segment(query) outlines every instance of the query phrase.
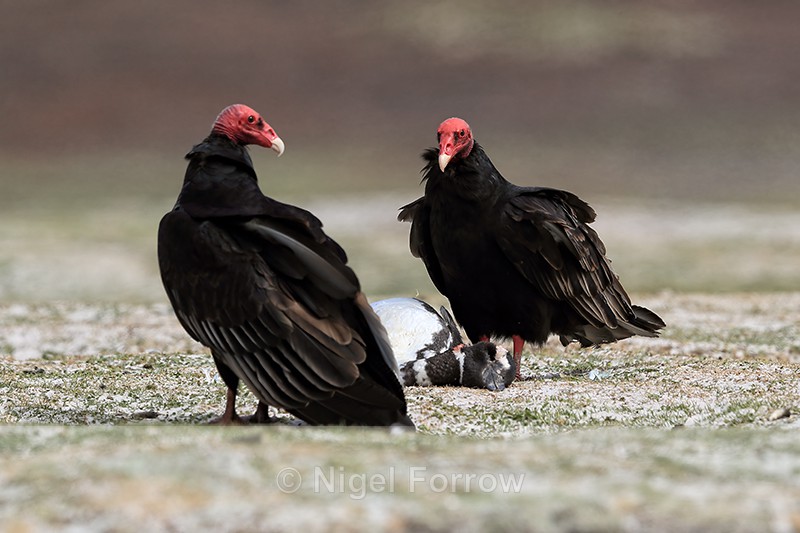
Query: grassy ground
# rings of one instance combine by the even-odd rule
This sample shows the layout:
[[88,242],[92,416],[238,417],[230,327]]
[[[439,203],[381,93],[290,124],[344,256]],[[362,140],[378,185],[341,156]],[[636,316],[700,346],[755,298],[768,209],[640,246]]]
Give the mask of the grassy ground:
[[[295,428],[287,414],[278,413],[281,423],[271,427],[217,428],[202,425],[222,410],[224,389],[205,350],[187,339],[165,305],[13,304],[0,308],[5,357],[0,362],[0,423],[0,520],[12,531],[78,527],[89,530],[186,529],[253,530],[402,529],[443,530],[643,530],[792,531],[800,528],[800,447],[796,438],[800,405],[800,294],[693,295],[663,293],[635,298],[660,313],[670,325],[661,339],[634,339],[598,349],[563,349],[552,343],[524,358],[523,380],[501,393],[461,388],[407,388],[409,410],[420,431],[400,436],[383,431]],[[243,394],[242,410],[254,408],[253,397]]]
[[[800,295],[679,295],[666,293],[637,300],[662,314],[669,326],[660,339],[632,339],[593,349],[563,348],[553,340],[543,348],[530,352],[523,362],[523,380],[500,394],[483,390],[456,388],[407,388],[412,415],[421,432],[479,437],[522,436],[534,433],[616,425],[661,428],[698,425],[711,427],[772,424],[768,417],[778,409],[800,409]],[[15,305],[0,308],[0,345],[7,356],[3,359],[0,422],[11,423],[110,424],[137,423],[143,419],[192,424],[209,420],[219,413],[225,391],[204,348],[187,337],[165,305],[121,306],[60,304],[47,306]],[[244,395],[245,410],[253,406],[253,398]]]

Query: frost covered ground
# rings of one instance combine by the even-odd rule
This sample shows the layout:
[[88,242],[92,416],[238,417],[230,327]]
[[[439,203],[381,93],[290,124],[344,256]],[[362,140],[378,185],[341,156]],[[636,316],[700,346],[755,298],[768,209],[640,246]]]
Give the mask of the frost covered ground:
[[[669,325],[660,339],[635,338],[593,349],[563,348],[554,339],[540,350],[529,351],[523,360],[523,380],[502,393],[460,388],[407,388],[413,417],[422,432],[486,437],[519,436],[545,431],[612,425],[664,428],[679,426],[722,426],[772,423],[767,419],[775,409],[800,409],[800,294],[688,295],[664,293],[636,299],[662,315]],[[197,422],[212,418],[221,409],[224,390],[206,350],[187,337],[166,305],[16,304],[0,307],[0,346],[3,352],[0,391],[0,423],[126,423],[145,418],[175,422]],[[254,401],[245,394],[244,403]]]
[[[408,388],[409,411],[419,430],[415,435],[394,435],[383,431],[298,428],[281,412],[282,423],[269,427],[217,428],[203,424],[222,411],[225,391],[204,348],[188,340],[165,305],[15,304],[0,306],[0,423],[0,520],[10,532],[57,528],[94,531],[173,530],[375,530],[622,530],[796,531],[800,523],[800,293],[717,295],[659,293],[635,298],[661,314],[669,325],[661,339],[635,339],[596,349],[564,349],[554,343],[524,357],[523,380],[498,393],[460,388]],[[254,399],[245,393],[241,409],[253,409]]]

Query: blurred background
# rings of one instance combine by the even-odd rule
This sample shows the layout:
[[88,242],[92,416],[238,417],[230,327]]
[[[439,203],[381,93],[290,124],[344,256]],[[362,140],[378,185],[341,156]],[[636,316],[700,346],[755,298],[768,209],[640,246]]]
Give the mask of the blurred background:
[[185,170],[184,153],[206,136],[217,113],[229,103],[243,102],[261,112],[287,144],[283,158],[258,148],[252,151],[263,191],[268,195],[312,209],[346,250],[370,297],[435,294],[422,264],[407,252],[408,225],[395,222],[397,208],[421,195],[419,152],[434,144],[437,124],[454,114],[466,119],[504,176],[517,184],[554,186],[574,191],[598,210],[597,226],[624,284],[631,292],[789,290],[800,288],[800,60],[799,1],[699,0],[406,1],[402,2],[169,1],[112,2],[0,1],[0,302],[59,300],[165,302],[155,255],[157,224],[176,198]]

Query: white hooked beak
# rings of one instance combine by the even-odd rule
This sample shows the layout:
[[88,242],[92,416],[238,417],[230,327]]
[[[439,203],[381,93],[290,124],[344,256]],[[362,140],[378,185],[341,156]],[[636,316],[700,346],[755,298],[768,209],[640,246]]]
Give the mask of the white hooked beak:
[[452,159],[452,155],[448,155],[440,152],[439,159],[438,157],[439,167],[442,172],[443,172],[451,159]]
[[271,149],[277,153],[278,157],[282,155],[285,149],[284,143],[280,137],[276,137],[272,142]]

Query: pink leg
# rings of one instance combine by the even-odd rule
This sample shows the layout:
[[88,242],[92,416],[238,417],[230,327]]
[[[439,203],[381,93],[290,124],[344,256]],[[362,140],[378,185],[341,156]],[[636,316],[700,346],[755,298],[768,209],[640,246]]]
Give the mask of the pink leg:
[[512,335],[513,343],[513,354],[515,362],[516,368],[516,372],[515,379],[520,380],[521,378],[521,357],[525,342],[523,338],[517,335]]
[[239,425],[243,423],[242,419],[238,415],[235,408],[237,392],[236,389],[228,388],[226,394],[226,406],[224,414],[222,416],[211,421],[210,424],[219,425]]
[[278,419],[269,416],[269,408],[267,404],[259,401],[256,411],[253,415],[240,417],[237,413],[235,408],[237,393],[235,389],[227,388],[226,405],[225,412],[222,416],[211,421],[209,423],[213,425],[235,425],[258,424],[266,424],[274,422]]

